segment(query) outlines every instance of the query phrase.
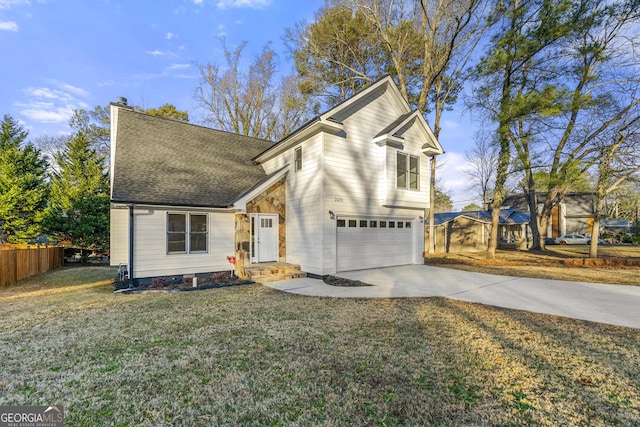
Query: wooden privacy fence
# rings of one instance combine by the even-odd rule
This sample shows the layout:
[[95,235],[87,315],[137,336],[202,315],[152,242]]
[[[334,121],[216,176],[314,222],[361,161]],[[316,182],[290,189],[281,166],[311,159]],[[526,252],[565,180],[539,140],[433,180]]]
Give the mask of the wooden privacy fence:
[[40,247],[38,248],[28,248],[4,249],[0,250],[0,287],[5,287],[21,280],[62,266],[64,258],[64,249],[61,247]]

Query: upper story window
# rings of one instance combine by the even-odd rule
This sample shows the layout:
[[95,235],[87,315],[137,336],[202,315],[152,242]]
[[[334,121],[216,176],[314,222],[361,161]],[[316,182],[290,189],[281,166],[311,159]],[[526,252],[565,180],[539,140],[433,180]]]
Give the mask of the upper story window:
[[207,251],[208,232],[207,219],[207,214],[183,213],[169,213],[167,216],[167,253],[171,254],[184,253],[202,253]]
[[302,147],[299,147],[294,150],[294,171],[298,171],[302,169]]
[[397,187],[400,188],[419,190],[419,157],[409,155],[405,153],[397,152]]

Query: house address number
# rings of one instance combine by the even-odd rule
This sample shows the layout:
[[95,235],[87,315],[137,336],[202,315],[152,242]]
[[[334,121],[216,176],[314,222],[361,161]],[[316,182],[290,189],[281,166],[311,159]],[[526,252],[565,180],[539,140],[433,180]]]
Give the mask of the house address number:
[[337,202],[342,203],[344,201],[342,197],[334,197],[334,202]]

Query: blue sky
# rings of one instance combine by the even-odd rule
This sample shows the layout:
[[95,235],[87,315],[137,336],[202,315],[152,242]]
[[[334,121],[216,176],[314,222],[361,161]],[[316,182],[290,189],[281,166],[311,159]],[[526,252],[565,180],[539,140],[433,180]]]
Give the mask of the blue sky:
[[283,72],[290,68],[282,41],[284,30],[299,21],[312,19],[314,11],[322,5],[321,1],[227,0],[122,1],[105,0],[0,0],[0,47],[4,66],[0,68],[0,112],[18,118],[34,135],[64,133],[72,109],[105,105],[121,96],[126,96],[131,104],[153,107],[169,102],[184,110],[193,111],[193,89],[198,81],[198,73],[193,63],[223,62],[219,37],[224,36],[231,47],[243,40],[250,42],[244,53],[248,60],[270,40],[281,57]]
[[[282,40],[285,30],[303,20],[312,21],[315,12],[324,4],[324,0],[160,0],[152,1],[126,0],[0,0],[0,49],[3,65],[0,69],[0,115],[9,114],[19,121],[33,136],[67,134],[69,117],[74,109],[91,109],[97,105],[105,105],[121,96],[128,98],[130,104],[149,108],[172,102],[178,109],[189,111],[194,122],[197,117],[197,111],[193,102],[193,92],[199,77],[194,63],[224,63],[219,37],[224,37],[229,48],[246,39],[249,43],[243,54],[248,61],[269,41],[280,55],[282,71],[287,73],[292,67]],[[445,187],[451,192],[461,208],[470,197],[464,193],[465,177],[460,172],[464,162],[464,151],[470,147],[473,134],[470,118],[454,111],[444,118],[441,142],[447,152],[440,162],[446,165],[439,170]]]

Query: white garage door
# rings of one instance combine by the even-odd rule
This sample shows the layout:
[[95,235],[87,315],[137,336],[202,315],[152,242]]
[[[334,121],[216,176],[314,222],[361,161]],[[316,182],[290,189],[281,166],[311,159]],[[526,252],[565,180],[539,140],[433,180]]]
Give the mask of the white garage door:
[[336,220],[337,228],[337,271],[344,271],[409,264],[413,263],[413,254],[415,230],[413,222],[395,218],[375,218],[341,217]]

